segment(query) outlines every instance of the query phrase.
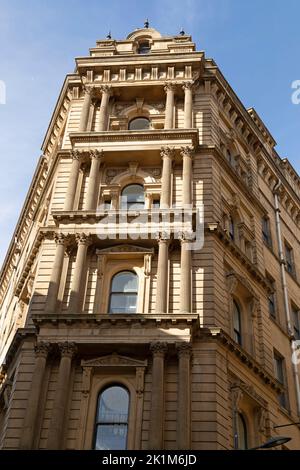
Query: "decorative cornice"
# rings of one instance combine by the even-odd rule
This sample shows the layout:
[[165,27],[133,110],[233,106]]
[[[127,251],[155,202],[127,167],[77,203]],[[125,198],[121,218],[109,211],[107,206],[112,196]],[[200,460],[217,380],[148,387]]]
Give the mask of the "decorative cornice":
[[[183,129],[164,129],[160,130],[134,131],[120,131],[116,132],[114,131],[92,132],[73,132],[69,134],[72,145],[78,143],[105,142],[120,142],[141,141],[139,142],[148,141],[158,141],[171,140],[190,139],[193,146],[197,149],[198,143],[198,129],[191,129],[187,130]],[[85,151],[88,152],[89,148]]]
[[263,287],[265,289],[270,293],[271,287],[270,283],[265,276],[251,261],[242,251],[236,244],[219,225],[214,226],[214,230],[206,229],[206,233],[213,235],[218,237],[225,246],[230,249],[230,252],[245,266],[247,270],[255,280],[259,282]]
[[272,375],[260,364],[246,351],[239,345],[226,333],[220,328],[204,328],[199,330],[199,335],[200,339],[204,340],[205,338],[218,341],[221,343],[243,363],[247,367],[252,370],[254,374],[259,376],[262,381],[264,382],[278,393],[282,392],[284,388],[282,384]]
[[58,324],[74,324],[89,325],[93,324],[98,325],[103,323],[114,324],[120,323],[128,326],[129,324],[139,323],[143,324],[152,323],[158,326],[165,324],[172,326],[181,324],[190,325],[199,325],[199,315],[190,313],[191,314],[130,314],[126,315],[118,314],[72,314],[59,312],[59,314],[48,314],[44,313],[36,314],[32,314],[33,323],[38,327],[44,324],[52,325],[54,326]]

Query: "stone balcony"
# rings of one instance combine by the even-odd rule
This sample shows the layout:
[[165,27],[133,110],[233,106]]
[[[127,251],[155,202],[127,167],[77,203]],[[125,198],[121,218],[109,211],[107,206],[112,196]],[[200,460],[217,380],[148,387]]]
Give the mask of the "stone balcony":
[[73,229],[78,231],[80,224],[80,230],[87,231],[92,234],[96,234],[100,236],[106,234],[108,238],[115,233],[119,237],[125,238],[126,233],[130,239],[130,236],[138,235],[142,239],[145,233],[147,238],[155,238],[158,233],[167,233],[180,235],[182,233],[190,233],[195,231],[197,220],[197,209],[190,209],[183,211],[183,208],[161,209],[146,209],[137,211],[109,210],[105,210],[101,209],[94,211],[79,210],[67,211],[63,210],[59,211],[53,211],[52,216],[57,227],[62,230],[73,231]]
[[127,131],[79,132],[70,133],[69,135],[73,150],[85,151],[87,152],[91,149],[103,150],[106,158],[108,157],[112,163],[120,163],[120,154],[122,154],[122,161],[138,157],[138,153],[143,152],[143,161],[148,160],[152,163],[156,163],[160,161],[160,151],[162,147],[169,147],[175,149],[175,158],[178,153],[178,162],[180,157],[179,152],[182,147],[192,147],[197,148],[199,140],[198,129],[172,129],[166,130]]

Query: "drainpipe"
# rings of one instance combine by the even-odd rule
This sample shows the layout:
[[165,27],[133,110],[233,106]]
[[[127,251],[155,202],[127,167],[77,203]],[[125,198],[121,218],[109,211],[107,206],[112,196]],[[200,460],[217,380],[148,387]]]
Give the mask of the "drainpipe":
[[[292,356],[296,348],[296,343],[293,337],[293,330],[291,321],[289,301],[288,291],[286,279],[286,273],[285,266],[286,264],[283,249],[282,237],[281,232],[281,225],[278,192],[282,184],[278,178],[278,181],[275,185],[273,191],[275,208],[276,230],[279,252],[281,275],[281,279],[284,298],[284,304],[288,333],[291,339],[291,348]],[[297,403],[297,407],[298,415],[300,415],[300,387],[298,365],[292,361],[292,366],[295,383],[296,391]]]

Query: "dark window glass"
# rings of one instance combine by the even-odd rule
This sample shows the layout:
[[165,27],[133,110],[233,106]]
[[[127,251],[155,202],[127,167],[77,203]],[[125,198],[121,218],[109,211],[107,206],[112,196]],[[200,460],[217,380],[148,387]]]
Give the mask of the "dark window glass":
[[132,313],[136,313],[137,304],[138,286],[138,278],[136,274],[132,272],[128,271],[124,271],[117,274],[113,277],[111,285],[110,300],[109,313],[125,313],[123,314]]
[[236,240],[235,239],[235,227],[234,222],[232,216],[230,216],[229,219],[229,235],[232,241]]
[[148,41],[142,41],[144,42],[140,42],[138,48],[138,53],[141,54],[148,54],[150,51],[151,50],[150,45]]
[[149,129],[150,127],[150,123],[149,119],[142,117],[132,119],[129,123],[129,130],[142,130]]
[[296,340],[299,340],[300,338],[300,330],[299,313],[299,309],[293,306],[292,309],[292,317],[294,328],[294,336]]
[[233,323],[234,335],[234,339],[237,343],[241,345],[242,344],[241,327],[241,313],[240,308],[236,301],[234,299],[233,304]]
[[231,166],[234,166],[234,158],[230,150],[228,148],[226,152],[227,156],[227,159]]
[[266,276],[268,280],[272,287],[272,292],[269,293],[268,298],[268,307],[269,313],[272,318],[276,318],[276,296],[275,292],[276,292],[275,282],[273,278],[270,275],[266,274]]
[[270,223],[268,218],[264,217],[262,220],[262,232],[263,240],[266,245],[270,247],[272,247],[272,243],[270,227]]
[[271,317],[276,318],[276,309],[275,296],[275,292],[273,292],[269,294],[268,299],[269,315],[270,313]]
[[99,395],[98,399],[96,421],[96,426],[95,443],[94,448],[97,450],[125,450],[127,446],[128,418],[129,408],[129,393],[124,387],[116,385],[106,389]]
[[121,209],[126,210],[139,210],[144,209],[145,202],[144,195],[144,190],[143,186],[137,184],[133,184],[125,187],[122,192],[121,197]]
[[293,255],[293,251],[291,247],[286,244],[285,245],[285,249],[286,267],[287,271],[291,274],[294,274],[294,268]]
[[160,201],[158,198],[157,200],[153,200],[152,207],[155,209],[159,209],[160,207]]
[[238,412],[237,423],[238,445],[238,448],[243,450],[248,448],[247,428],[245,420],[242,414]]
[[[278,381],[283,385],[285,385],[284,366],[284,359],[280,356],[278,354],[274,353],[274,362],[275,376]],[[281,392],[283,393],[278,394],[278,400],[280,405],[285,408],[287,407],[286,392]]]

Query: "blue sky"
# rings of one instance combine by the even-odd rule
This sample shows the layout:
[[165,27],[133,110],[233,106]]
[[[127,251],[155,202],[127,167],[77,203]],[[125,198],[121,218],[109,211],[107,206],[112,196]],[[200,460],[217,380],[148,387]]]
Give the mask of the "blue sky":
[[254,106],[278,143],[277,149],[282,157],[288,157],[300,174],[300,144],[299,139],[300,107],[291,102],[291,82],[300,79],[299,45],[300,41],[299,14],[299,0],[154,0],[150,1],[120,0],[103,1],[99,0],[0,0],[0,80],[6,83],[6,105],[0,104],[0,160],[1,165],[0,194],[0,265],[4,257],[33,174],[44,135],[66,73],[74,71],[74,57],[86,55],[97,39],[104,38],[110,29],[114,38],[123,39],[130,31],[143,26],[144,19],[148,17],[151,25],[163,34],[176,35],[182,27],[192,36],[199,50],[205,50],[206,56],[214,58],[229,82],[246,107]]

